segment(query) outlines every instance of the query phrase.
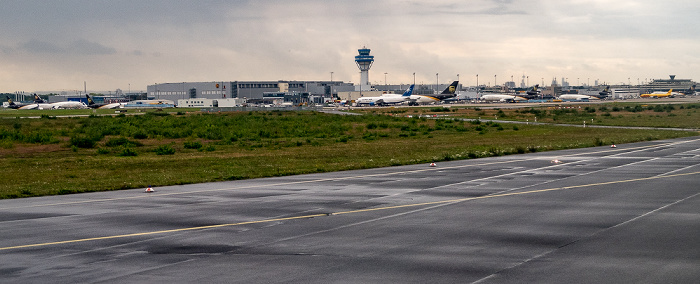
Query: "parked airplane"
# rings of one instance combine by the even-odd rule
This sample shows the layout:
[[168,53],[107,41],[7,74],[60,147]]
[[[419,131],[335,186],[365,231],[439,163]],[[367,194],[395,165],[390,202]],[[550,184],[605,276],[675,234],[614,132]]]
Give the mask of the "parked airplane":
[[414,85],[411,85],[402,95],[396,94],[383,94],[378,97],[361,97],[354,102],[358,105],[362,105],[364,104],[371,105],[382,105],[397,104],[402,103],[408,100],[413,93]]
[[27,104],[15,103],[8,95],[7,100],[7,107],[13,109],[18,109],[26,105]]
[[34,103],[22,105],[18,109],[26,110],[29,109],[53,109],[52,105],[46,102],[42,99],[36,94],[34,94]]
[[528,99],[522,96],[515,95],[499,94],[484,94],[486,95],[482,95],[479,99],[484,101],[491,102],[510,102],[523,101],[527,101]]
[[457,95],[455,94],[459,81],[454,81],[451,85],[446,88],[442,93],[434,95],[411,95],[409,99],[409,105],[414,105],[432,103],[439,102],[449,98],[455,97]]
[[558,97],[558,99],[563,100],[585,101],[590,100],[595,100],[604,99],[610,95],[611,93],[608,85],[603,91],[602,91],[597,94],[599,95],[593,95],[571,94],[563,94]]
[[677,95],[678,95],[678,93],[674,93],[672,88],[669,91],[665,92],[656,92],[644,94],[640,95],[640,97],[645,98],[654,98],[669,97],[673,97]]
[[692,85],[689,89],[683,92],[684,95],[695,95],[696,91],[696,85]]
[[525,93],[527,94],[526,98],[528,99],[532,99],[537,97],[541,95],[541,92],[537,89],[539,88],[539,84],[537,84]]
[[37,109],[41,110],[50,109],[69,109],[88,108],[84,103],[77,101],[67,101],[52,103],[48,103],[42,99],[36,94],[34,94],[34,103],[23,105],[17,109]]
[[592,95],[572,94],[563,94],[558,97],[558,99],[563,100],[586,101],[591,100],[599,100],[600,98],[596,96]]
[[88,105],[86,105],[90,108],[97,109],[111,109],[124,107],[125,103],[118,103],[100,104],[96,104],[92,98],[88,95],[86,93],[86,97],[88,101]]
[[83,109],[88,107],[85,103],[78,101],[61,101],[63,102],[50,103],[52,109]]

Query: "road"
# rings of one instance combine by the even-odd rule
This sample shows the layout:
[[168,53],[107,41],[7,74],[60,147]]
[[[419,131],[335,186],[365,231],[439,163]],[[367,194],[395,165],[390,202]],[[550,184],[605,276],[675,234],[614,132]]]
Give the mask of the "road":
[[8,200],[0,200],[0,276],[1,283],[464,283],[693,283],[700,279],[700,185],[700,139],[696,137],[601,147],[437,163],[434,168],[426,164],[365,170],[155,188],[155,193],[144,193],[144,189]]

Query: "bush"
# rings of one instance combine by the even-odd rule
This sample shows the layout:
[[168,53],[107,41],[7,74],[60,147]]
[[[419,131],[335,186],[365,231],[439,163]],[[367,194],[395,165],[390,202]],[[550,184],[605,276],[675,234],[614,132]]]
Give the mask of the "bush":
[[208,145],[208,146],[201,149],[199,149],[199,151],[203,151],[212,152],[216,150],[214,146],[212,145]]
[[117,137],[119,138],[111,138],[107,143],[106,141],[105,146],[111,147],[122,146],[143,146],[143,144],[137,141],[132,141],[126,138],[122,137]]
[[124,147],[120,153],[119,152],[118,156],[124,156],[122,157],[131,156],[137,156],[137,152],[130,148],[126,147]]
[[171,155],[175,154],[175,149],[174,149],[169,145],[161,145],[155,149],[155,153],[158,155]]
[[199,149],[203,147],[202,143],[198,142],[199,141],[187,142],[188,141],[184,142],[184,148],[189,149]]
[[135,139],[144,139],[148,138],[148,134],[142,131],[138,131],[131,136]]
[[97,142],[93,139],[85,136],[80,135],[78,136],[72,136],[69,141],[69,145],[74,146],[80,148],[94,148]]

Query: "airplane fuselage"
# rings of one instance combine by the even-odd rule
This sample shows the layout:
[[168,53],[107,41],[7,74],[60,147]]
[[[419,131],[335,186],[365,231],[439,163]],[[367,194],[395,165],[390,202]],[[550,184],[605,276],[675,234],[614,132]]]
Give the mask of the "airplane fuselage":
[[572,94],[563,94],[558,97],[558,99],[563,100],[574,100],[578,101],[591,100],[599,100],[599,98],[595,96],[586,95]]
[[496,94],[490,94],[486,95],[482,95],[479,100],[481,100],[489,102],[510,102],[523,101],[527,101],[527,99],[523,97],[514,95]]

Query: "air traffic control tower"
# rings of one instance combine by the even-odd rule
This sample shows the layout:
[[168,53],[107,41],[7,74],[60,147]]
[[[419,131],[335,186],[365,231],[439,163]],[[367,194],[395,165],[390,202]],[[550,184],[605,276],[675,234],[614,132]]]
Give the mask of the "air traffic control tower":
[[370,56],[370,49],[363,47],[362,49],[358,49],[359,55],[355,57],[355,61],[357,65],[361,72],[360,89],[359,91],[368,91],[372,88],[369,82],[369,70],[371,66],[374,61],[374,56]]

